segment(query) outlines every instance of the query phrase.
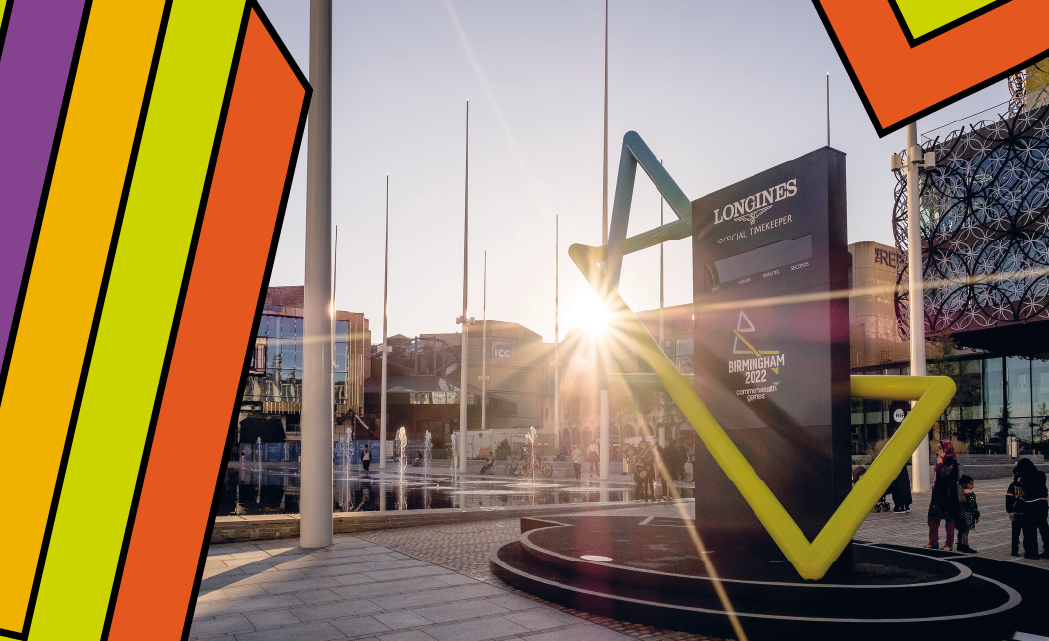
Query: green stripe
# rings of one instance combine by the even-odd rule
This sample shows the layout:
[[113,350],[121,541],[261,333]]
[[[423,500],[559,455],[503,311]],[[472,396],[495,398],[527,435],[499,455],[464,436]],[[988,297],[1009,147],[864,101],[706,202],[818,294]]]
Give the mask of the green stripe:
[[[167,347],[244,8],[244,2],[215,2],[211,0],[175,0],[172,8],[91,363],[30,634],[29,641],[99,639],[103,627]],[[157,554],[163,554],[163,543],[158,541]]]
[[897,4],[911,34],[913,38],[918,38],[982,8],[996,0],[897,0]]

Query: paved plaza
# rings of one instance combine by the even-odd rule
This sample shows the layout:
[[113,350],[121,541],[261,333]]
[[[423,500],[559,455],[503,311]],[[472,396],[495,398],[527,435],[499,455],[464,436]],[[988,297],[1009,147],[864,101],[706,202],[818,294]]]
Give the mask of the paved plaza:
[[[383,530],[336,536],[333,547],[321,550],[302,550],[295,539],[211,546],[191,630],[191,639],[225,639],[234,641],[372,639],[387,641],[472,641],[524,639],[531,641],[641,639],[703,640],[713,638],[607,619],[545,602],[506,585],[489,571],[488,558],[492,549],[519,537],[519,518]],[[1010,524],[1004,510],[1004,495],[1010,479],[978,481],[976,489],[983,518],[970,535],[970,544],[983,557],[1049,568],[1049,561],[1031,561],[1010,557]],[[927,542],[926,510],[928,495],[917,494],[911,514],[872,513],[855,536],[857,540],[920,547]],[[688,499],[669,504],[641,504],[608,511],[616,515],[693,517],[695,504]]]

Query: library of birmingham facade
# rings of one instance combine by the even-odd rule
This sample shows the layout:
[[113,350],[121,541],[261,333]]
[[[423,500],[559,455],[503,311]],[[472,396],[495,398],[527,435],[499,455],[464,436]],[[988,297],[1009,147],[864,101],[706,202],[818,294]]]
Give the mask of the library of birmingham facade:
[[[941,425],[941,434],[970,444],[971,451],[1001,452],[1009,435],[1028,447],[1041,446],[1049,427],[1049,159],[1049,107],[1029,104],[1015,116],[964,128],[922,143],[923,151],[936,153],[937,168],[922,173],[920,193],[925,325],[929,374],[945,374],[955,379],[959,390]],[[853,246],[852,351],[854,373],[908,373],[907,329],[908,303],[906,178],[900,175],[894,211],[895,248],[860,242]],[[894,424],[887,402],[853,401],[854,439],[862,443],[883,437]],[[895,314],[883,313],[890,302]]]

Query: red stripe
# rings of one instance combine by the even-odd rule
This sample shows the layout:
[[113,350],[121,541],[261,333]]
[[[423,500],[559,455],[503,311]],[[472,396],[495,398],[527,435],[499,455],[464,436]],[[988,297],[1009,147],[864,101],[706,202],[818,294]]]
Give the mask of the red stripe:
[[109,640],[139,641],[145,635],[154,640],[181,639],[215,492],[215,483],[223,461],[235,402],[241,392],[241,375],[271,247],[279,235],[276,225],[293,149],[306,91],[254,10],[249,22],[178,333],[111,628]]

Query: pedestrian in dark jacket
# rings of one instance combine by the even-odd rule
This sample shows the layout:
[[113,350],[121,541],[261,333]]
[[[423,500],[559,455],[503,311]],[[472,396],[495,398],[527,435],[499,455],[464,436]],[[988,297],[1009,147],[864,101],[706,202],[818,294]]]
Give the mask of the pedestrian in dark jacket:
[[[1049,524],[1047,524],[1047,512],[1049,508],[1047,504],[1047,490],[1045,473],[1038,470],[1030,459],[1020,459],[1016,467],[1025,500],[1025,507],[1022,520],[1022,525],[1024,537],[1024,558],[1032,559],[1043,558],[1049,558],[1049,550],[1046,546],[1046,541],[1049,536]],[[1038,549],[1038,533],[1041,533],[1043,553],[1039,556]]]
[[1007,490],[1006,499],[1006,508],[1011,524],[1011,556],[1019,556],[1020,536],[1023,524],[1023,516],[1025,505],[1025,499],[1022,486],[1020,482],[1018,470],[1014,467],[1013,471],[1014,479]]
[[687,451],[683,444],[677,439],[674,444],[676,469],[676,477],[678,480],[685,481],[685,467],[688,461],[688,456]]
[[953,551],[955,524],[960,514],[960,506],[957,494],[958,489],[959,469],[952,443],[948,440],[941,440],[937,450],[937,459],[931,500],[928,513],[929,541],[926,549],[938,549],[938,536],[939,524],[942,519],[945,523],[945,544],[942,550]]
[[893,513],[902,513],[909,512],[912,499],[910,481],[906,465],[904,465],[896,479],[892,484],[891,490],[894,507]]
[[664,468],[663,473],[669,476],[669,480],[678,480],[678,475],[677,451],[675,447],[675,440],[669,439],[661,454]]
[[664,457],[668,450],[660,446],[656,443],[653,453],[653,466],[654,474],[658,476],[661,486],[661,500],[669,500],[670,496],[669,486],[671,482],[671,469]]
[[634,473],[636,488],[636,493],[638,500],[642,500],[649,501],[653,500],[653,456],[650,448],[650,444],[643,440],[639,444],[637,453],[633,460]]

